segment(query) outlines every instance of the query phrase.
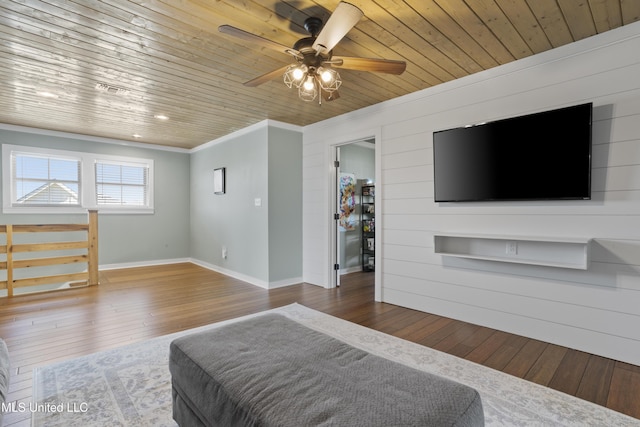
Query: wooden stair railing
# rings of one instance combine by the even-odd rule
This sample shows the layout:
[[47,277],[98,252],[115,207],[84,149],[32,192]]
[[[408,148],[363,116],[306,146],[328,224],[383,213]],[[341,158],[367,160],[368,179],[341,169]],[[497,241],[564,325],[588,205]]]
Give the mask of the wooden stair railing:
[[[0,234],[6,234],[6,245],[0,245],[0,254],[6,254],[6,261],[0,263],[0,270],[6,270],[6,281],[0,281],[0,289],[6,289],[8,297],[13,297],[15,288],[61,283],[71,283],[75,285],[99,285],[98,266],[98,215],[97,210],[88,210],[88,224],[52,224],[30,225],[0,225]],[[28,243],[14,244],[14,238],[16,233],[48,233],[71,232],[81,232],[86,231],[86,240],[74,241]],[[59,265],[77,264],[86,262],[87,270],[81,272],[32,277],[16,279],[14,273],[16,269],[27,269],[37,267],[45,267]],[[78,254],[26,259],[14,259],[14,254],[24,253],[68,251],[71,250],[85,250],[85,253]]]

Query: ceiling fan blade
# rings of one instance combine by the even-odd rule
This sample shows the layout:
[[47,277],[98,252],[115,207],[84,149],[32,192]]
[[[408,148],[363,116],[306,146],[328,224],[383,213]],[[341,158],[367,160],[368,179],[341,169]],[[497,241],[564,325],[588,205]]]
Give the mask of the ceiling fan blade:
[[277,77],[282,77],[284,73],[288,67],[288,65],[277,69],[262,75],[244,83],[244,86],[253,87],[260,85],[264,83]]
[[217,28],[222,33],[236,37],[250,42],[256,45],[296,56],[302,56],[299,52],[287,46],[281,44],[232,26],[228,25],[222,25]]
[[330,62],[334,67],[354,70],[378,72],[398,75],[403,73],[406,68],[406,62],[404,61],[371,58],[349,57],[338,57],[334,56]]
[[321,95],[323,100],[328,102],[336,100],[341,97],[340,96],[339,92],[336,90],[329,92],[321,89]]
[[357,7],[347,2],[340,2],[318,35],[312,47],[319,52],[330,52],[337,44],[357,23],[364,15],[362,11]]

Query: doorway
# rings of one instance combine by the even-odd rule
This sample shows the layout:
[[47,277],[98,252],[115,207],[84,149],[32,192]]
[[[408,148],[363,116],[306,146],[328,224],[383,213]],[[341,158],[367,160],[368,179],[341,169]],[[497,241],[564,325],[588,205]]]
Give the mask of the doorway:
[[335,190],[336,197],[335,258],[335,286],[341,286],[341,278],[354,273],[370,274],[372,284],[376,265],[375,242],[375,196],[376,174],[376,154],[375,139],[371,138],[365,140],[354,142],[336,147]]

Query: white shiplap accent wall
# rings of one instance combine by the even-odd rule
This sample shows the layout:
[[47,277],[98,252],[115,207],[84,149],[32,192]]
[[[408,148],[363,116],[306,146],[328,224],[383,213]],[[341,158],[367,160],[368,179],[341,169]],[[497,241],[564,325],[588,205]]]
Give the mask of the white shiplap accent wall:
[[[377,182],[382,196],[378,215],[383,221],[378,230],[382,256],[377,263],[381,281],[378,294],[382,301],[452,317],[640,365],[640,78],[640,23],[635,23],[582,41],[304,128],[303,156],[304,281],[328,286],[330,257],[329,202],[331,179],[331,145],[349,141],[353,134],[378,135],[377,152],[381,173]],[[592,201],[435,204],[433,197],[432,132],[448,128],[583,103],[594,102]],[[590,269],[585,271],[444,257],[434,254],[433,233],[455,233],[593,238]],[[553,155],[532,149],[531,156]]]

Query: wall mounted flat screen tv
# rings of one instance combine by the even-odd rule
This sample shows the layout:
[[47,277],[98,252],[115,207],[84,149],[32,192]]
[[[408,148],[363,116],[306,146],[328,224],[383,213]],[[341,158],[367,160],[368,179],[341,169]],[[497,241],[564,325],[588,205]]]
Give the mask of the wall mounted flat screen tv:
[[574,106],[471,126],[434,132],[433,137],[435,202],[497,201],[516,200],[588,200],[591,196],[592,102]]

